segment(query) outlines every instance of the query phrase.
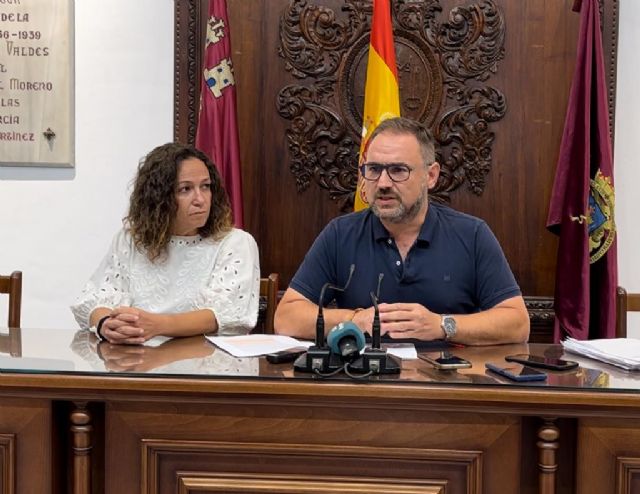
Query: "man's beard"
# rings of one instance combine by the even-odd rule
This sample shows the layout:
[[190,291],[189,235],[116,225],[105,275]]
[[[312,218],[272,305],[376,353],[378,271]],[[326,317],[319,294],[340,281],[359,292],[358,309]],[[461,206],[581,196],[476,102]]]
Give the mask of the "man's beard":
[[[396,193],[392,191],[377,191],[375,195],[374,200],[370,207],[372,211],[379,219],[388,221],[392,223],[400,223],[407,222],[415,218],[422,208],[428,198],[428,193],[426,187],[423,192],[411,206],[407,207],[401,200],[400,196]],[[381,196],[391,196],[397,200],[399,205],[393,210],[379,209],[374,202]]]

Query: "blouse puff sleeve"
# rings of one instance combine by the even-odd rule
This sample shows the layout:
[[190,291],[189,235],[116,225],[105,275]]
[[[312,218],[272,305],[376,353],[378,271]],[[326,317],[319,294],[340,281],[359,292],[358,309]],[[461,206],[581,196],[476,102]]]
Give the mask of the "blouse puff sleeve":
[[221,241],[220,250],[214,264],[209,286],[201,289],[195,304],[197,309],[209,309],[213,311],[217,321],[219,335],[227,335],[248,334],[256,324],[259,304],[260,273],[258,249],[255,241],[250,234],[242,230],[234,229]]
[[98,307],[114,308],[120,306],[131,305],[131,297],[128,291],[129,287],[129,275],[127,258],[131,255],[132,243],[128,234],[122,229],[114,237],[109,251],[83,289],[75,304],[71,306],[71,311],[81,328],[90,328],[90,314]]

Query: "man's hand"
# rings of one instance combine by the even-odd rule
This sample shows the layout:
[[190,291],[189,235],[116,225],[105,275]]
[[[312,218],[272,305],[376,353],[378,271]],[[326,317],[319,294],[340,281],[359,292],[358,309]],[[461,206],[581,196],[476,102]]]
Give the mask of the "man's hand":
[[402,338],[410,338],[424,340],[432,340],[444,338],[444,333],[441,327],[441,316],[430,311],[420,304],[414,303],[402,303],[388,304],[384,303],[379,305],[381,325],[381,333],[397,339]]

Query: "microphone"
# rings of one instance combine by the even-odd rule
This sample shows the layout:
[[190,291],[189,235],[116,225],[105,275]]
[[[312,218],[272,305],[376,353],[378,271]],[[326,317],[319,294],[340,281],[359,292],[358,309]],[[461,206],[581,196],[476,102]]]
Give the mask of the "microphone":
[[357,325],[351,321],[347,321],[337,324],[329,333],[327,337],[327,342],[330,348],[333,353],[341,356],[343,360],[350,361],[359,356],[359,352],[365,347],[365,339],[364,335]]
[[384,274],[380,273],[378,277],[378,282],[376,292],[370,292],[370,296],[374,307],[374,316],[372,326],[372,344],[370,348],[366,348],[360,358],[350,364],[350,370],[356,373],[366,373],[365,376],[383,374],[396,374],[401,372],[401,364],[393,355],[388,355],[385,349],[381,349],[381,337],[380,318],[378,302],[382,279],[384,278]]
[[378,302],[382,279],[384,278],[384,273],[379,273],[378,282],[377,286],[376,293],[370,292],[370,296],[374,307],[374,316],[372,324],[372,342],[371,349],[381,349],[381,337],[380,318]]
[[316,322],[316,331],[315,346],[320,347],[324,347],[324,343],[325,333],[324,335],[325,323],[323,313],[323,309],[325,293],[327,289],[332,289],[336,291],[345,291],[350,284],[355,270],[355,264],[351,264],[349,274],[347,281],[343,287],[339,287],[329,282],[326,283],[322,286],[318,303],[318,310]]
[[322,375],[340,368],[344,365],[336,355],[332,354],[330,349],[325,344],[325,337],[324,333],[325,323],[323,313],[324,298],[326,290],[330,289],[344,292],[350,285],[355,269],[355,264],[351,264],[348,278],[344,286],[340,287],[328,282],[322,286],[318,303],[318,309],[316,323],[316,329],[315,344],[309,348],[305,353],[299,356],[294,363],[294,370],[302,372],[311,372]]

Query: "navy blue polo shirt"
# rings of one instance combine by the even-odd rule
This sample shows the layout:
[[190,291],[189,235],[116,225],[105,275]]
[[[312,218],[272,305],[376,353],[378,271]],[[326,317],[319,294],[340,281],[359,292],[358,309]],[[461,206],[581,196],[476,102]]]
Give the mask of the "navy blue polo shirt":
[[344,293],[328,290],[323,303],[328,304],[334,297],[339,308],[366,308],[372,305],[370,292],[376,290],[379,273],[384,273],[379,299],[380,303],[418,303],[434,312],[442,314],[466,314],[488,309],[505,300],[521,293],[498,241],[484,221],[436,203],[430,203],[425,220],[416,241],[403,262],[395,241],[377,217],[368,209],[336,218],[330,222],[316,239],[291,282],[290,286],[314,303],[318,303],[322,286],[327,282],[342,286],[347,282],[351,263],[356,266],[351,283]]

